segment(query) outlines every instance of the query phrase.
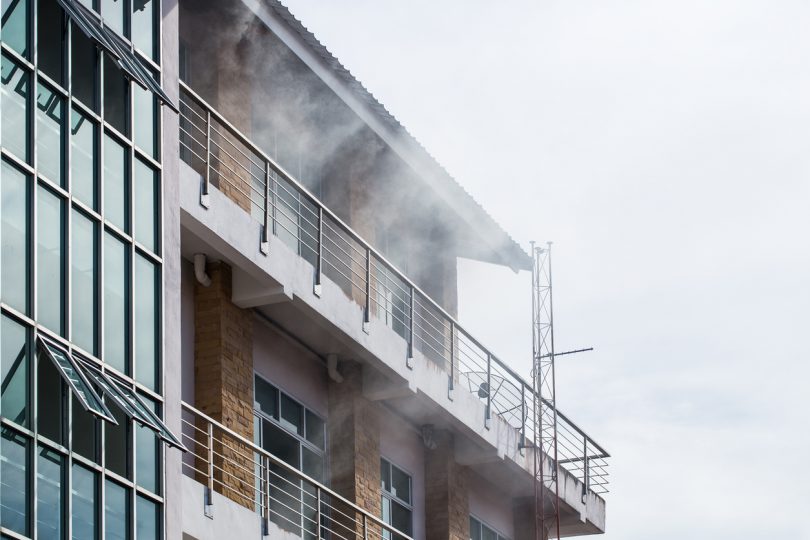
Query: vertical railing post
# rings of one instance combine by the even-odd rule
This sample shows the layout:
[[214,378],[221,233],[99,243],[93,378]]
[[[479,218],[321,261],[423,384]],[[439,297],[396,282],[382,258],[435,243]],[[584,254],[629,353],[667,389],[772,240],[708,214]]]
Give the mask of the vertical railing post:
[[319,540],[322,538],[321,533],[322,511],[321,507],[322,505],[322,497],[320,487],[316,486],[316,539]]
[[519,447],[521,451],[526,447],[526,418],[527,420],[525,393],[526,385],[521,383],[521,429],[520,442]]
[[362,524],[363,532],[363,539],[366,540],[368,539],[368,533],[367,518],[366,514],[363,514]]
[[263,214],[263,224],[262,237],[260,246],[260,250],[263,254],[267,255],[269,251],[269,240],[271,223],[270,208],[270,165],[269,161],[265,161],[264,174]]
[[365,253],[365,302],[363,320],[363,332],[369,333],[371,305],[371,252],[369,248],[366,248]]
[[261,470],[263,471],[262,476],[262,480],[264,484],[264,490],[262,502],[263,510],[263,528],[265,536],[269,536],[270,506],[270,464],[267,456],[261,455],[261,461],[262,465]]
[[582,500],[583,504],[587,502],[587,494],[590,488],[590,469],[588,451],[588,438],[583,436],[584,445],[583,446],[583,487]]
[[408,339],[407,348],[406,365],[409,369],[413,368],[414,337],[414,300],[415,290],[413,286],[410,287],[409,303],[408,310],[409,310],[408,331]]
[[200,199],[200,204],[206,209],[210,207],[210,182],[211,160],[211,111],[206,108],[206,139],[205,162],[205,167],[204,182]]
[[491,403],[492,397],[491,374],[491,354],[487,351],[487,368],[486,391],[487,397],[485,417],[485,428],[490,430],[491,418]]
[[208,421],[206,434],[207,444],[207,482],[205,496],[205,505],[204,512],[207,517],[212,518],[213,516],[213,501],[214,479],[214,451],[213,444],[214,440],[213,433],[213,424]]
[[316,265],[314,289],[313,291],[316,296],[321,297],[321,284],[323,267],[322,263],[323,259],[323,207],[319,205],[318,207],[317,224],[318,229],[317,232],[317,258]]
[[456,366],[455,365],[455,324],[451,319],[450,324],[450,369],[448,383],[448,399],[452,401],[453,399],[454,382]]

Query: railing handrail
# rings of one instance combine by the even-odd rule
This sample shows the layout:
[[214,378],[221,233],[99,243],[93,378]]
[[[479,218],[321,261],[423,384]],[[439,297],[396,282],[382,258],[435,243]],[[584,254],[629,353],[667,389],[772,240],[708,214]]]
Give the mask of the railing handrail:
[[[187,85],[183,80],[179,81],[181,92],[186,92],[214,118],[232,132],[239,140],[243,144],[258,155],[288,182],[309,199],[313,204],[337,223],[350,237],[361,245],[368,253],[372,254],[386,266],[400,279],[422,298],[428,301],[441,315],[447,319],[456,332],[460,332],[474,344],[487,354],[498,366],[521,383],[529,394],[539,398],[548,406],[552,407],[550,403],[535,392],[532,385],[502,361],[487,347],[474,337],[450,314],[429,295],[425,292],[357,233],[271,157],[256,145],[203,98]],[[574,430],[602,453],[604,457],[611,457],[602,447],[583,430],[554,406],[557,415],[561,418]]]
[[224,433],[233,438],[238,442],[247,446],[252,451],[272,461],[274,466],[279,466],[285,470],[310,484],[322,492],[339,501],[371,520],[383,529],[393,532],[405,540],[413,540],[413,539],[392,526],[385,523],[378,517],[345,498],[320,482],[288,464],[276,456],[260,447],[253,442],[229,428],[182,400],[181,401],[181,408],[202,419]]

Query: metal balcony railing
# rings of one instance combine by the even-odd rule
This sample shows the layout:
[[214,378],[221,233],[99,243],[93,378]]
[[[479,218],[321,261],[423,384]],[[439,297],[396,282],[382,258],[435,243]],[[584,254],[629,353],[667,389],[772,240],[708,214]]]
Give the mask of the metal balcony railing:
[[[487,428],[492,414],[497,414],[519,432],[523,442],[530,444],[536,436],[532,411],[539,398],[528,383],[460,326],[457,321],[397,269],[273,160],[181,81],[180,86],[180,157],[203,177],[201,202],[207,206],[209,189],[213,186],[231,199],[262,225],[262,250],[266,252],[270,235],[275,235],[315,268],[315,294],[320,294],[321,277],[326,276],[362,307],[364,327],[373,318],[391,328],[406,341],[409,360],[415,348],[447,372],[448,392],[469,391],[484,402]],[[607,452],[564,415],[558,412],[558,464],[583,482],[584,490],[600,494],[608,491]]]
[[206,507],[212,504],[214,492],[255,511],[261,516],[264,535],[270,535],[272,526],[307,540],[328,538],[346,540],[412,540],[409,536],[386,524],[377,517],[349,501],[322,484],[187,404],[182,402],[182,439],[189,452],[183,456],[183,471],[185,475],[195,479],[206,487]]

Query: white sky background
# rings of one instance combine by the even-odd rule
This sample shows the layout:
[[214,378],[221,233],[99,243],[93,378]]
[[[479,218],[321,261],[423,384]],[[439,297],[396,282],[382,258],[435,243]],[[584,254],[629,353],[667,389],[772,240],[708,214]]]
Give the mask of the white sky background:
[[[810,538],[810,335],[810,5],[807,1],[679,0],[408,1],[286,0],[291,9],[490,212],[519,242],[553,239],[558,350],[594,346],[597,351],[558,360],[559,406],[612,452],[612,493],[608,495],[608,540]],[[462,263],[461,319],[478,337],[525,373],[530,362],[530,297],[528,276],[477,263]]]

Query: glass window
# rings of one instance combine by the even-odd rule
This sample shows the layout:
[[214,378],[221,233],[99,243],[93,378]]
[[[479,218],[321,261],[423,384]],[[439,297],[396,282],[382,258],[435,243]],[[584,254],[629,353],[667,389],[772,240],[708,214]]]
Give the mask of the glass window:
[[5,161],[2,161],[2,173],[0,177],[0,232],[2,243],[0,258],[0,289],[2,293],[2,300],[19,311],[28,313],[29,270],[29,243],[30,229],[27,211],[30,207],[29,183],[27,176]]
[[278,419],[278,390],[263,379],[255,375],[255,399],[258,409],[266,415]]
[[36,418],[39,434],[44,436],[60,444],[63,442],[63,418],[64,402],[63,379],[52,361],[45,354],[45,353],[38,354],[37,378],[37,410],[49,412],[45,414],[39,414]]
[[64,204],[61,198],[55,195],[48,189],[40,185],[38,189],[37,234],[37,321],[59,334],[63,334],[64,278],[63,264],[65,260],[64,247]]
[[125,540],[129,537],[127,533],[129,526],[129,495],[127,489],[108,479],[105,482],[105,540]]
[[156,58],[156,51],[154,35],[155,24],[154,23],[154,10],[155,2],[151,0],[132,0],[132,17],[131,21],[132,29],[132,41],[135,47],[139,49],[148,57],[154,59]]
[[2,41],[22,56],[27,56],[28,30],[27,18],[28,6],[28,0],[2,0]]
[[[159,458],[160,440],[153,430],[138,424],[135,430],[136,434],[136,482],[142,487],[154,493],[159,493]],[[141,396],[144,401],[152,410],[156,412],[156,405],[152,401]]]
[[129,300],[128,283],[129,251],[126,245],[109,233],[106,233],[104,243],[104,346],[103,361],[122,372],[126,373],[128,368],[129,318]]
[[99,422],[96,416],[87,411],[74,395],[72,399],[72,436],[73,434],[72,448],[73,452],[93,461],[98,462],[97,449]]
[[62,502],[62,457],[54,451],[44,448],[40,448],[37,464],[37,538],[41,540],[61,540],[62,524],[63,520],[62,511],[63,507]]
[[407,503],[410,503],[411,491],[411,484],[410,486],[411,477],[395,466],[392,466],[391,477],[391,494]]
[[303,435],[303,407],[287,395],[282,392],[280,402],[281,411],[280,418],[280,424],[285,428],[299,435]]
[[156,157],[156,113],[157,109],[155,97],[150,90],[144,89],[138,84],[132,85],[133,91],[133,120],[134,124],[133,133],[133,137],[135,144],[151,157]]
[[307,409],[306,414],[306,439],[321,449],[325,449],[325,432],[323,420]]
[[155,265],[140,255],[136,255],[134,268],[135,284],[134,282],[135,324],[134,342],[135,348],[136,379],[150,389],[155,390],[158,384],[157,376],[158,372],[158,315],[159,311],[158,292],[158,273]]
[[36,139],[37,149],[37,157],[39,173],[59,185],[63,185],[63,166],[64,160],[63,143],[63,127],[64,105],[63,98],[42,83],[37,85],[37,100],[36,117],[38,130]]
[[72,540],[97,540],[97,494],[98,490],[96,477],[96,473],[74,463],[72,470]]
[[75,208],[72,212],[72,233],[71,273],[72,285],[71,291],[72,299],[72,341],[81,348],[93,354],[97,354],[98,286],[98,226],[96,222],[88,218]]
[[29,136],[28,109],[30,77],[28,73],[14,62],[4,55],[0,67],[2,86],[2,96],[0,104],[2,111],[2,146],[25,161],[29,161]]
[[125,35],[125,0],[101,0],[101,14],[104,20],[104,23],[111,29],[121,35]]
[[108,122],[116,129],[123,134],[128,135],[128,91],[129,83],[122,70],[106,55],[104,57],[104,119]]
[[138,495],[136,506],[137,523],[136,540],[159,540],[159,509],[156,503]]
[[157,172],[140,160],[136,158],[133,171],[134,181],[133,197],[134,201],[134,236],[137,241],[153,252],[157,252],[158,220],[158,195],[159,189]]
[[97,182],[97,138],[98,128],[96,124],[77,110],[73,110],[71,122],[71,191],[72,195],[90,207],[97,210],[98,206],[97,195],[98,191]]
[[71,70],[72,92],[73,96],[92,109],[97,110],[96,88],[98,68],[98,50],[93,42],[83,31],[73,24],[71,37],[72,41],[71,48],[72,61]]
[[301,469],[303,473],[320,482],[324,483],[324,460],[323,455],[314,452],[305,447],[302,446],[302,465]]
[[129,477],[128,470],[127,449],[130,447],[129,442],[129,422],[127,417],[123,411],[114,403],[110,399],[106,403],[118,425],[107,422],[104,422],[105,439],[104,437],[105,449],[104,454],[106,466],[108,469],[124,477]]
[[28,501],[29,483],[27,474],[28,464],[27,439],[4,427],[0,439],[0,521],[3,527],[23,535],[27,536],[29,531],[28,523],[29,505]]
[[[411,477],[403,471],[386,460],[381,458],[382,515],[383,522],[408,535],[412,534],[412,511],[411,502],[412,494]],[[392,536],[389,532],[384,531],[383,537],[390,540]]]
[[124,147],[108,135],[104,136],[104,174],[103,178],[104,196],[104,217],[121,230],[128,231],[128,195],[129,191],[127,180],[127,153]]
[[0,323],[0,364],[2,368],[2,399],[0,406],[3,416],[21,425],[27,425],[28,417],[27,413],[28,391],[28,359],[27,332],[26,328],[3,314]]
[[39,0],[37,18],[37,62],[40,70],[55,81],[61,84],[63,75],[63,33],[62,10],[56,0]]

